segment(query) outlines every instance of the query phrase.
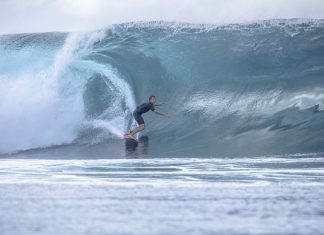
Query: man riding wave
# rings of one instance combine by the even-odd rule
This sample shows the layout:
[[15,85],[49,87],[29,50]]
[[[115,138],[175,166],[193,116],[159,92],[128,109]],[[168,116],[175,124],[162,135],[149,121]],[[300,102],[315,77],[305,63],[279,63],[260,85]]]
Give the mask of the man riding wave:
[[157,114],[162,116],[166,116],[166,114],[158,111],[157,109],[156,111],[156,106],[160,106],[164,104],[165,103],[162,103],[156,104],[156,96],[150,96],[149,98],[149,102],[141,104],[134,110],[133,115],[135,119],[139,126],[128,132],[130,133],[126,134],[131,137],[132,137],[137,133],[145,129],[145,125],[144,120],[142,116],[142,114],[147,112],[150,110]]

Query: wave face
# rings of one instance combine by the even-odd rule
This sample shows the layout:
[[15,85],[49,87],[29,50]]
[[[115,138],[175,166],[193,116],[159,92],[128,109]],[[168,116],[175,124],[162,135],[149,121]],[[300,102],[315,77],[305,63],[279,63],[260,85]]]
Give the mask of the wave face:
[[322,110],[324,103],[324,20],[272,20],[252,24],[220,26],[183,24],[159,22],[119,24],[99,31],[79,34],[55,33],[4,35],[0,37],[0,153],[6,153],[35,148],[74,143],[93,144],[121,139],[123,133],[136,125],[130,116],[135,107],[153,94],[167,105],[160,109],[168,113],[170,117],[157,117],[152,114],[145,114],[146,128],[142,135],[149,135],[151,152],[157,155],[195,155],[204,156],[315,152],[324,151],[324,114]]

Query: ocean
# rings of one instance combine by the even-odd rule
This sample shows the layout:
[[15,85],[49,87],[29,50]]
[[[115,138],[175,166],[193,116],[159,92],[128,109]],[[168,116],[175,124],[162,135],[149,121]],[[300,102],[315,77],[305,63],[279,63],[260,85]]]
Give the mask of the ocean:
[[[282,19],[243,24],[219,25],[205,25],[169,22],[142,22],[118,24],[94,31],[79,33],[58,32],[0,35],[0,235],[24,234],[218,234],[323,234],[324,202],[324,20],[300,19]],[[136,126],[131,113],[141,102],[146,102],[150,94],[166,104],[157,109],[170,114],[164,118],[151,113],[143,114],[147,128],[138,135],[139,143],[135,146],[126,145],[122,135]]]

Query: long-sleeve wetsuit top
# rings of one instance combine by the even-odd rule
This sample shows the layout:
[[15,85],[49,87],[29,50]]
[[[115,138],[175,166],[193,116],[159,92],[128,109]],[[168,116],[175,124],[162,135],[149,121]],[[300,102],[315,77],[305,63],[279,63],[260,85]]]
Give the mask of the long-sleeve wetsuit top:
[[137,107],[134,112],[135,112],[140,115],[149,111],[149,110],[154,111],[155,109],[154,105],[152,103],[148,102],[146,103],[144,103]]

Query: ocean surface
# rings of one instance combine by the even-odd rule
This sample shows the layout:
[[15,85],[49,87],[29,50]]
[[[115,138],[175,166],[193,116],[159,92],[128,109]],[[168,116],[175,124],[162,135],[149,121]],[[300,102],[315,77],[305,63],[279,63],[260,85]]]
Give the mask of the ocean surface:
[[233,234],[324,234],[324,154],[313,154],[312,155],[266,156],[251,158],[215,158],[211,159],[193,158],[129,159],[74,160],[4,159],[0,160],[0,230],[2,235],[57,234],[114,234]]
[[[78,33],[61,32],[6,35],[0,35],[0,235],[59,234],[113,234],[189,234],[324,234],[324,20],[291,19],[262,21],[246,24],[218,25],[203,25],[167,22],[141,22],[113,25],[97,31]],[[138,137],[138,145],[125,144],[123,134],[137,125],[131,114],[138,104],[146,101],[150,95],[156,95],[159,102],[166,102],[158,109],[170,115],[162,118],[151,113],[144,114],[146,128]]]

